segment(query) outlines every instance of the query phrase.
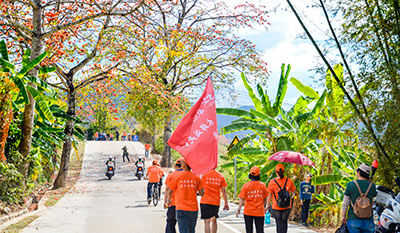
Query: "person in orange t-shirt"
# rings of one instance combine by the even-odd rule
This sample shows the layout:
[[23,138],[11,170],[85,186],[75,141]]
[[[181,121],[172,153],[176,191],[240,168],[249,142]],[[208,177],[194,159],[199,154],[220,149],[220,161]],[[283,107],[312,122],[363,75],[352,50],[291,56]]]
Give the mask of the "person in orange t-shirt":
[[[165,182],[166,186],[165,194],[164,199],[164,208],[167,209],[167,221],[165,233],[176,233],[176,227],[175,229],[176,223],[176,213],[175,196],[175,192],[172,192],[172,196],[170,197],[167,195],[171,192],[168,186],[172,179],[174,179],[177,174],[181,171],[184,171],[181,167],[182,163],[182,161],[184,161],[183,157],[176,159],[175,166],[175,171],[169,174],[167,177]],[[167,201],[169,200],[170,202]]]
[[225,188],[227,185],[226,181],[223,175],[214,169],[213,169],[206,173],[202,176],[202,180],[204,188],[204,194],[200,201],[201,215],[201,219],[204,219],[205,228],[204,226],[205,233],[217,233],[217,221],[221,197],[220,193],[222,192],[225,204],[223,210],[229,210],[229,207],[227,198],[227,194]]
[[162,171],[160,167],[158,166],[157,165],[157,160],[155,160],[152,162],[152,166],[150,166],[147,170],[147,171],[145,179],[149,178],[148,179],[147,192],[147,200],[149,205],[151,203],[152,189],[153,186],[156,186],[157,189],[160,179],[160,175]]
[[145,157],[148,158],[149,156],[149,151],[151,146],[149,145],[151,144],[145,144]]
[[[203,185],[201,179],[190,171],[190,167],[184,160],[181,164],[183,171],[179,172],[172,181],[168,183],[169,190],[169,194],[166,196],[171,197],[173,192],[175,192],[176,216],[178,223],[180,233],[194,233],[197,221],[198,212],[197,191],[202,197],[204,193]],[[167,201],[168,204],[171,201],[170,198]]]
[[260,182],[260,169],[256,166],[251,168],[249,175],[250,181],[243,185],[239,195],[239,205],[236,214],[237,218],[240,213],[241,208],[244,204],[244,216],[246,231],[246,233],[253,233],[253,222],[254,222],[257,233],[264,233],[264,222],[265,210],[264,208],[268,194],[266,186],[264,183]]
[[275,169],[276,174],[277,178],[271,180],[268,185],[268,189],[269,195],[267,201],[267,207],[269,209],[272,198],[272,215],[276,221],[276,227],[277,233],[287,233],[288,223],[288,217],[292,206],[284,207],[279,207],[277,201],[278,196],[278,192],[284,189],[288,191],[290,195],[296,190],[294,184],[290,178],[285,178],[285,168],[282,164],[278,164]]

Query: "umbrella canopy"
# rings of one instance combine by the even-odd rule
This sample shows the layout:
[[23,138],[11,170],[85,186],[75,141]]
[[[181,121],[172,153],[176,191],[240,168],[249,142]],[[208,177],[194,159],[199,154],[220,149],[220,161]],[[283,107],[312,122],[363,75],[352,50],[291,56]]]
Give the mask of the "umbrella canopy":
[[307,156],[297,152],[289,151],[280,151],[275,153],[267,159],[272,160],[283,162],[300,164],[301,165],[305,165],[314,166],[314,164]]

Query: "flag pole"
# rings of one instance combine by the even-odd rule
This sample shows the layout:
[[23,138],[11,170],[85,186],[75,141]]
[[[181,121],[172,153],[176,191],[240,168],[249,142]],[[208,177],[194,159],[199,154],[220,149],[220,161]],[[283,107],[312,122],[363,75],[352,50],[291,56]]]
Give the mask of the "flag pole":
[[234,198],[236,201],[237,197],[237,156],[235,156],[234,161],[235,172],[234,179]]

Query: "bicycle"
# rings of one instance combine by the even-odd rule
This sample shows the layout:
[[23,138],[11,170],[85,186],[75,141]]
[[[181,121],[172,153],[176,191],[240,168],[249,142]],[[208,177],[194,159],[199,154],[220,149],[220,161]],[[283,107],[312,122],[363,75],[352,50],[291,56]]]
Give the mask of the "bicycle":
[[159,199],[159,195],[158,184],[156,184],[152,186],[152,195],[153,205],[156,206],[157,206]]

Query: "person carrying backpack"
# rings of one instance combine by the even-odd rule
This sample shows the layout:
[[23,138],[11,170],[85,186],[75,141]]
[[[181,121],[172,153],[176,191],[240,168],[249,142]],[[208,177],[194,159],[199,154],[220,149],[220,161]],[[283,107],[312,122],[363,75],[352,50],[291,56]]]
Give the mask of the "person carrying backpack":
[[282,164],[278,164],[275,169],[277,177],[271,180],[270,181],[267,189],[269,194],[267,201],[267,208],[268,210],[272,199],[272,215],[276,221],[276,233],[287,233],[288,225],[288,219],[291,208],[291,192],[294,192],[296,189],[291,179],[285,176],[285,168]]
[[346,224],[350,233],[373,233],[375,228],[373,217],[372,208],[373,204],[372,200],[377,194],[376,188],[375,184],[369,181],[371,172],[371,167],[365,164],[361,164],[356,170],[357,174],[357,180],[352,181],[347,184],[344,196],[342,208],[342,222]]

